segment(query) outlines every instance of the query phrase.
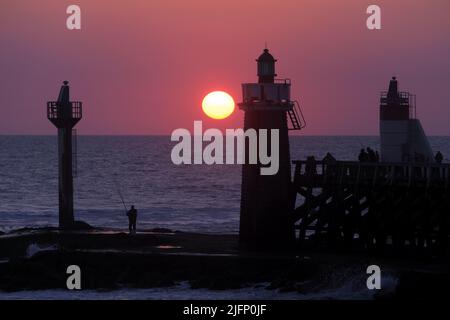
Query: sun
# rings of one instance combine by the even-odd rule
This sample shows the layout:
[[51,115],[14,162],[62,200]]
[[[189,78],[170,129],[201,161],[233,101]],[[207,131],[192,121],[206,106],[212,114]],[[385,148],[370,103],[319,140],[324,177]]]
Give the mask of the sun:
[[202,102],[202,108],[206,115],[214,119],[222,119],[226,118],[233,113],[235,107],[235,103],[232,97],[228,93],[221,91],[213,91],[205,96]]

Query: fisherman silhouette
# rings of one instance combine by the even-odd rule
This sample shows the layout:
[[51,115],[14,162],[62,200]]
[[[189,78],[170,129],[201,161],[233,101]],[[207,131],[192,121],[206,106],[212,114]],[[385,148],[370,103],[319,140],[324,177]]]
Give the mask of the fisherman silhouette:
[[132,205],[130,210],[127,213],[127,214],[129,221],[129,230],[130,234],[132,233],[136,233],[136,227],[137,215],[137,211],[134,206],[135,205]]
[[441,164],[443,160],[443,156],[441,152],[439,151],[438,151],[435,156],[435,159],[436,163]]

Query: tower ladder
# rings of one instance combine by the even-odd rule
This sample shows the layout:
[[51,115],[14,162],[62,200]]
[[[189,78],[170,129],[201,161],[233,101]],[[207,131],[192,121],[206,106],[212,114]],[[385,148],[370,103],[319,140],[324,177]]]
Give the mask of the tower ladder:
[[77,131],[76,129],[72,129],[72,173],[73,177],[77,177],[78,172],[77,169],[78,168],[77,163]]
[[302,112],[299,104],[298,101],[293,101],[293,106],[292,108],[288,110],[288,114],[291,121],[292,127],[288,129],[290,130],[299,130],[303,129],[306,125],[306,122]]

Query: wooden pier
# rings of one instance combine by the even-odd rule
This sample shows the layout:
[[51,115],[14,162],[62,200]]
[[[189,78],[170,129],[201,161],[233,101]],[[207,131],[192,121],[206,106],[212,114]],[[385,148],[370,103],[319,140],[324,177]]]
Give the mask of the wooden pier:
[[330,247],[387,249],[388,248],[403,250],[409,248],[442,253],[447,251],[449,236],[450,198],[449,186],[450,176],[450,164],[401,163],[332,161],[316,161],[311,159],[304,161],[293,161],[295,168],[293,183],[293,197],[296,203],[292,217],[297,231],[296,236],[299,245],[320,245]]

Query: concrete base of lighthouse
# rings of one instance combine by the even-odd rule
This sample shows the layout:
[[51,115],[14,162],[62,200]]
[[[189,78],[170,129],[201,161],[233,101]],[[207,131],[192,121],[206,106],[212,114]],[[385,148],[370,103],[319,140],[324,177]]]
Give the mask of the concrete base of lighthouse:
[[[240,106],[245,112],[244,129],[279,129],[279,169],[276,175],[261,175],[260,168],[262,164],[248,164],[248,141],[245,148],[246,160],[242,172],[241,206],[240,217],[240,233],[239,237],[241,245],[260,248],[267,248],[273,246],[288,246],[293,245],[295,237],[294,224],[290,221],[289,216],[293,209],[294,205],[291,195],[291,173],[289,143],[286,110],[275,110],[271,108],[255,110],[251,107],[247,108]],[[268,151],[272,142],[269,140]]]

